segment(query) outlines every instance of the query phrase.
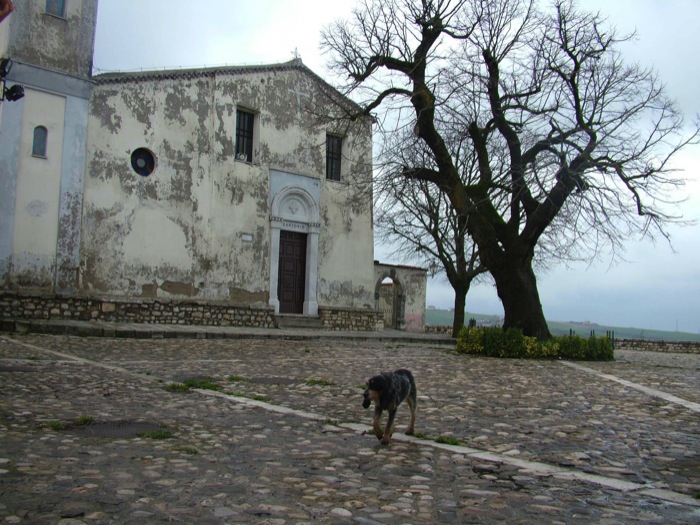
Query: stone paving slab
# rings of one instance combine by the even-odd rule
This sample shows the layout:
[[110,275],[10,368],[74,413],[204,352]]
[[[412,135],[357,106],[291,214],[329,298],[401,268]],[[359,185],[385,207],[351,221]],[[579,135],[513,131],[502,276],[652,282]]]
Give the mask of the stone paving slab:
[[[613,523],[690,523],[700,521],[700,424],[697,412],[562,363],[493,360],[455,355],[436,343],[341,340],[187,339],[144,340],[35,335],[0,337],[0,523],[231,523]],[[419,388],[417,439],[397,435],[391,445],[382,447],[368,431],[371,414],[361,408],[361,384],[372,374],[401,366],[413,369]],[[584,365],[662,391],[666,384],[680,398],[697,384],[700,356],[652,356],[619,354],[617,362]],[[171,438],[107,438],[48,428],[47,422],[73,422],[86,415],[98,422],[152,422],[173,430]],[[188,377],[208,378],[221,384],[224,391],[168,392],[162,387]],[[458,441],[459,445],[434,443],[438,435]],[[399,409],[397,433],[406,423],[406,414]]]

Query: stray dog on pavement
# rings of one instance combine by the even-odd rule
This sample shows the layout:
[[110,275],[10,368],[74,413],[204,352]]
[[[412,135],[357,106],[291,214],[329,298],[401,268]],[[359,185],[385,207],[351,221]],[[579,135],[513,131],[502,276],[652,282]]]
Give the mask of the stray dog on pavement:
[[[367,381],[362,405],[366,409],[374,401],[375,409],[373,421],[373,429],[376,436],[383,444],[388,444],[392,435],[395,416],[399,405],[405,400],[409,407],[411,414],[409,426],[406,431],[406,435],[413,435],[415,421],[417,397],[417,390],[413,375],[409,370],[399,369],[393,372],[383,372],[379,375],[374,376]],[[384,410],[388,410],[388,419],[384,431],[381,430],[380,419]]]

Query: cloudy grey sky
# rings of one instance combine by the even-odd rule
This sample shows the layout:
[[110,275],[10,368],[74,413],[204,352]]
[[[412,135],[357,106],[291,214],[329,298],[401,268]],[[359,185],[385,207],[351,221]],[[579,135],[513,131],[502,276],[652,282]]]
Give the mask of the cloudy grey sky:
[[[94,64],[96,71],[129,70],[271,63],[290,60],[296,50],[307,66],[332,83],[338,81],[325,70],[325,59],[319,52],[320,29],[339,18],[349,16],[356,0],[198,0],[99,0],[99,5]],[[556,267],[538,275],[541,298],[547,319],[563,321],[588,321],[612,325],[700,333],[700,225],[682,228],[671,228],[673,248],[662,239],[655,243],[630,239],[627,244],[626,261],[612,264],[609,259],[567,267]],[[666,84],[668,92],[677,100],[689,119],[700,113],[698,90],[700,83],[700,32],[696,26],[700,16],[700,0],[580,0],[580,5],[606,14],[619,30],[638,32],[636,41],[624,49],[628,59],[656,69]],[[700,147],[692,147],[677,159],[677,166],[685,170],[689,183],[681,195],[688,199],[679,211],[688,219],[700,220]],[[502,314],[502,308],[492,286],[485,284],[473,288],[466,300],[470,312]],[[452,306],[453,297],[450,286],[438,278],[428,283],[428,304],[443,308]],[[385,252],[378,250],[374,258],[393,263]]]

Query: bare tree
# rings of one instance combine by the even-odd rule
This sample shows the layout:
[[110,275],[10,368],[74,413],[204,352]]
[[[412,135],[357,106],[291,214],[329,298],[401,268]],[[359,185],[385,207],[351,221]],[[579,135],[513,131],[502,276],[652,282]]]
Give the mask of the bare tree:
[[[379,176],[375,180],[377,199],[375,217],[377,238],[394,247],[394,254],[405,260],[427,265],[433,275],[437,273],[444,274],[455,292],[452,334],[455,338],[465,322],[466,297],[473,281],[487,270],[480,263],[476,246],[471,241],[466,228],[466,220],[455,212],[445,194],[429,182],[397,176],[405,170],[404,166],[430,166],[432,162],[431,154],[422,141],[404,133],[396,133],[388,137],[382,156],[383,161]],[[457,141],[454,157],[464,176],[468,178],[475,173],[475,155],[462,156]]]
[[[652,71],[623,63],[618,47],[630,36],[618,36],[600,15],[577,10],[574,0],[556,0],[550,9],[540,10],[535,0],[364,0],[349,21],[339,21],[322,33],[322,46],[331,54],[330,66],[350,79],[345,89],[360,98],[366,115],[382,110],[384,122],[405,123],[410,109],[410,126],[431,153],[433,166],[408,166],[400,176],[432,183],[444,193],[478,248],[480,261],[492,275],[505,311],[504,326],[521,328],[525,334],[547,339],[549,335],[533,269],[534,252],[549,235],[549,246],[583,246],[593,254],[611,246],[615,254],[631,234],[668,237],[666,225],[682,218],[672,215],[674,191],[684,183],[670,168],[669,161],[682,147],[698,141],[698,123],[687,132],[681,114]],[[478,178],[464,182],[444,134],[446,128],[468,140],[477,158]]]

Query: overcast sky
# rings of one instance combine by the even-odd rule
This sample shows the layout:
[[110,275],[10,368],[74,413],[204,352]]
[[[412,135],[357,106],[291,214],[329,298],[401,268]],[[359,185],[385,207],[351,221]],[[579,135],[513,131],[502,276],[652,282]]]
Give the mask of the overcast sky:
[[[346,18],[357,3],[353,0],[198,0],[99,0],[94,63],[96,72],[103,71],[272,63],[290,60],[297,52],[304,63],[331,83],[338,83],[324,68],[326,59],[319,52],[320,30],[341,16]],[[662,239],[655,244],[631,238],[627,245],[626,261],[611,265],[609,259],[587,265],[554,268],[538,275],[539,290],[546,318],[560,321],[589,321],[608,325],[700,333],[700,225],[682,228],[671,228],[673,249]],[[689,120],[700,113],[700,59],[700,32],[696,24],[700,17],[700,0],[581,0],[580,5],[607,14],[614,25],[623,31],[638,31],[637,41],[625,48],[628,59],[656,69],[666,84],[668,92],[677,99]],[[676,162],[690,182],[680,196],[689,198],[680,210],[686,219],[700,219],[700,146],[686,151]],[[502,314],[503,310],[492,285],[475,286],[467,298],[467,307],[470,312]],[[438,278],[428,283],[428,304],[441,308],[452,307],[453,297],[450,286]],[[385,262],[392,262],[385,252],[377,250],[375,257]]]

